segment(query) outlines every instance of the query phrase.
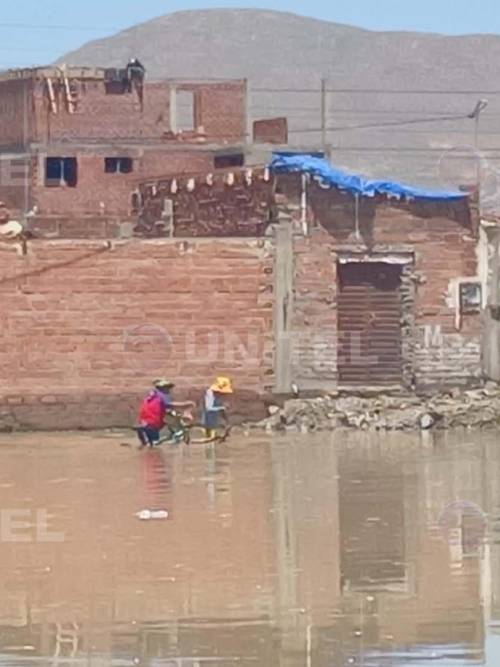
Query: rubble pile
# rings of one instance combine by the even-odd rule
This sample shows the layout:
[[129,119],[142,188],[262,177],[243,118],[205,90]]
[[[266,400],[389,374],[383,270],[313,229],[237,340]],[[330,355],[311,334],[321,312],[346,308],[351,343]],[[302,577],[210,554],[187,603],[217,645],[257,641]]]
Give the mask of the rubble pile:
[[374,397],[344,396],[337,394],[330,394],[318,398],[306,399],[297,398],[286,401],[282,407],[274,406],[268,407],[269,417],[252,426],[270,431],[292,431],[307,432],[331,430],[344,427],[357,429],[382,431],[447,429],[459,427],[466,428],[478,428],[500,425],[500,386],[494,383],[488,383],[482,388],[464,391],[457,389],[425,397],[414,394],[402,395],[378,395]]

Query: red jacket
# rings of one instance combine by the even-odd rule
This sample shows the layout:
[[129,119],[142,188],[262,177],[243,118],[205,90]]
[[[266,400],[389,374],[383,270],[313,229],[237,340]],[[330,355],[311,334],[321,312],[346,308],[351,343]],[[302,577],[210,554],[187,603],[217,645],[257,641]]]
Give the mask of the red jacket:
[[151,427],[159,430],[162,429],[165,424],[165,418],[167,407],[163,398],[156,392],[151,392],[144,400],[141,406],[139,419],[140,419],[141,424],[145,424]]

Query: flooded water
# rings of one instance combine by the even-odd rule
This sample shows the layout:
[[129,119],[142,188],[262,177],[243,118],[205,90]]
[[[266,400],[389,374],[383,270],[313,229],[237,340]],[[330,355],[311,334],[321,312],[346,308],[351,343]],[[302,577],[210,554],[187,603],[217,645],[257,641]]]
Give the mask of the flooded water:
[[[379,435],[337,433],[318,437],[235,438],[219,446],[166,447],[150,452],[122,446],[123,437],[116,434],[3,435],[0,444],[0,665],[11,667],[81,666],[86,667],[193,667],[212,666],[367,667],[500,665],[500,434]],[[146,509],[161,511],[157,520],[141,520],[136,514]]]

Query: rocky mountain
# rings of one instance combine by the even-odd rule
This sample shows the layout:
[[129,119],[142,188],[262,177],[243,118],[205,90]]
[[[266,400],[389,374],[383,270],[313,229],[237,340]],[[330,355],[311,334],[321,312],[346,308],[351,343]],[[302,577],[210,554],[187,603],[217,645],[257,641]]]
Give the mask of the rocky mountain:
[[149,79],[174,78],[194,79],[244,77],[249,79],[251,90],[251,108],[254,118],[287,114],[290,125],[290,142],[297,147],[310,148],[321,146],[321,80],[327,80],[327,142],[331,147],[332,160],[339,165],[379,177],[390,177],[427,185],[446,186],[470,182],[475,179],[475,122],[466,116],[473,111],[478,99],[487,98],[489,103],[480,118],[478,140],[483,168],[484,203],[495,209],[500,196],[500,35],[467,35],[458,37],[408,32],[375,32],[275,11],[225,10],[181,11],[136,26],[108,38],[91,42],[61,58],[60,62],[78,65],[120,66],[135,55],[146,65]]

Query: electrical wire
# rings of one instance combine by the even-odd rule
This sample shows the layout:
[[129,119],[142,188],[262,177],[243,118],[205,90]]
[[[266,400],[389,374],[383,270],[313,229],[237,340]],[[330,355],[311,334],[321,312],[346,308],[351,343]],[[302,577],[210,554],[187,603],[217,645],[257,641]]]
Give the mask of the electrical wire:
[[[448,148],[402,147],[396,147],[350,146],[336,146],[332,145],[332,150],[339,152],[353,152],[392,153],[411,153],[421,155],[429,154],[438,155],[445,155],[450,159],[475,159],[472,146],[468,149],[464,147],[458,149],[452,147]],[[500,156],[500,146],[487,149],[480,149],[480,154],[489,159],[491,157]]]
[[[359,115],[415,115],[415,110],[389,109],[358,109],[338,107],[332,105],[329,110],[331,114],[337,116],[341,114],[350,115],[348,114]],[[252,111],[272,112],[277,111],[282,111],[288,115],[299,115],[299,112],[304,112],[319,113],[318,106],[310,107],[304,107],[293,105],[288,108],[279,104],[268,105],[260,104],[252,105]],[[483,112],[480,118],[489,117],[496,117],[500,115],[500,111],[496,112]],[[417,113],[428,116],[435,116],[439,114],[439,111],[428,111],[422,110]],[[456,115],[460,115],[461,111],[456,111]]]
[[[490,90],[485,89],[471,90],[449,90],[417,89],[381,89],[359,88],[328,88],[323,91],[328,93],[349,94],[388,94],[401,95],[414,94],[445,95],[500,95],[500,90],[496,89]],[[292,93],[303,94],[308,93],[321,94],[322,90],[319,88],[283,88],[255,87],[251,86],[251,92],[280,93]]]
[[374,124],[362,124],[345,126],[310,128],[300,128],[289,130],[289,132],[296,133],[300,133],[321,132],[325,131],[330,132],[336,132],[363,129],[375,129],[387,127],[395,127],[412,125],[417,124],[424,124],[438,122],[443,122],[468,119],[468,115],[466,113],[461,115],[444,116],[432,118],[418,118],[407,120],[396,121]]

